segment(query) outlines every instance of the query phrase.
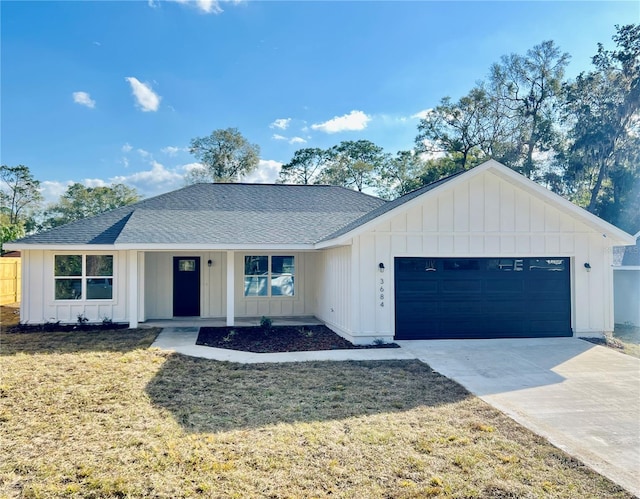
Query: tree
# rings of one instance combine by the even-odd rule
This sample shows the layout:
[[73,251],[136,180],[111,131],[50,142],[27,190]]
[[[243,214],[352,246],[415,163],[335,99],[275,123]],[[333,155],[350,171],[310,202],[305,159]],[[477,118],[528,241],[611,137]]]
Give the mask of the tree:
[[418,134],[415,140],[417,153],[446,154],[454,158],[460,170],[465,170],[490,154],[498,130],[492,107],[492,103],[487,93],[482,87],[478,86],[472,89],[470,93],[454,103],[448,96],[440,100],[440,104],[428,113],[426,117],[420,120],[418,127]]
[[420,154],[413,151],[404,150],[397,152],[395,157],[389,157],[383,164],[381,171],[379,184],[377,190],[379,196],[385,199],[392,199],[405,194],[422,186],[423,184],[420,177],[425,171],[427,164]]
[[319,148],[303,148],[295,152],[291,161],[281,167],[278,183],[309,184],[314,184],[318,182],[322,175],[330,156],[327,151]]
[[566,99],[564,111],[565,124],[569,127],[568,146],[564,156],[565,178],[576,186],[571,194],[575,201],[614,224],[623,225],[634,232],[640,225],[640,213],[629,212],[629,204],[638,207],[640,191],[640,25],[627,25],[622,27],[616,26],[617,33],[613,38],[617,45],[616,50],[608,51],[599,43],[597,53],[592,59],[595,69],[589,72],[583,72],[572,82],[566,85]]
[[0,178],[3,182],[0,186],[0,255],[4,252],[2,247],[4,243],[23,236],[35,226],[33,215],[40,205],[42,198],[39,188],[40,182],[34,178],[28,167],[21,165],[11,167],[3,164],[0,168]]
[[251,173],[257,168],[259,161],[260,149],[258,145],[249,143],[236,128],[216,129],[207,137],[197,137],[191,140],[190,151],[206,168],[202,171],[195,171],[187,180],[192,183],[204,181],[215,182],[234,182]]
[[508,132],[511,151],[503,151],[503,154],[511,154],[511,164],[518,167],[528,178],[534,178],[537,169],[536,158],[537,153],[548,151],[553,147],[556,136],[554,126],[557,122],[556,103],[561,90],[565,70],[570,58],[569,53],[562,53],[553,41],[545,41],[527,51],[526,56],[512,54],[501,57],[501,62],[492,65],[490,75],[490,94],[499,106],[502,121],[509,125],[504,129]]
[[34,210],[38,208],[43,199],[39,189],[41,182],[35,179],[27,166],[21,165],[13,167],[2,165],[0,168],[0,179],[4,182],[0,189],[0,201],[4,212],[8,214],[8,224],[17,224],[21,221],[24,221],[28,214],[29,210]]
[[321,177],[322,181],[334,185],[341,185],[347,187],[354,187],[360,192],[366,187],[372,187],[376,185],[376,178],[382,167],[385,157],[383,149],[367,140],[359,140],[357,141],[344,141],[330,149],[329,153],[330,157],[328,166]]
[[59,203],[50,205],[44,213],[45,219],[42,225],[42,229],[48,229],[88,217],[97,215],[104,212],[139,201],[141,197],[135,189],[121,184],[115,184],[111,186],[93,187],[87,187],[79,183],[75,183],[68,187],[66,192],[62,195]]

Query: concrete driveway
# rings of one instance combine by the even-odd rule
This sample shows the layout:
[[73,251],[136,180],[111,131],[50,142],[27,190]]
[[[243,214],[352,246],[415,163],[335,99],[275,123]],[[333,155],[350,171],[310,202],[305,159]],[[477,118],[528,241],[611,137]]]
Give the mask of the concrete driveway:
[[506,414],[636,495],[640,496],[640,359],[575,338],[538,339],[396,341],[403,347],[428,364],[436,371],[458,382],[470,391]]

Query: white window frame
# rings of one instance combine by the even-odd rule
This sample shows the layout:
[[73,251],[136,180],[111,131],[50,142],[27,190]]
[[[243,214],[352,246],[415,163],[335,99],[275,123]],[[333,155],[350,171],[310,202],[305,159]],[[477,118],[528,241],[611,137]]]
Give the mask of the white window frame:
[[[243,273],[242,288],[243,297],[247,299],[292,299],[296,297],[296,291],[297,257],[293,254],[274,255],[268,254],[252,253],[243,255],[242,264]],[[275,277],[286,275],[290,275],[293,281],[293,290],[292,294],[282,295],[272,294],[273,285],[272,281],[275,274]],[[261,295],[246,294],[246,279],[255,277],[266,277],[267,283],[267,294]],[[267,270],[266,274],[246,274],[246,257],[267,257]],[[274,274],[272,264],[272,257],[288,257],[293,259],[293,272],[289,274],[278,273]]]
[[[52,260],[53,286],[53,299],[57,302],[113,302],[115,299],[115,287],[116,263],[117,259],[115,253],[88,253],[66,252],[54,253]],[[110,256],[112,259],[112,275],[97,276],[91,275],[87,275],[87,257],[93,256]],[[81,259],[81,275],[73,276],[56,276],[56,257],[72,257],[78,255]],[[72,279],[81,280],[81,297],[76,299],[68,298],[56,298],[56,282],[59,280],[69,280]],[[90,279],[111,279],[111,298],[87,298],[87,281]]]

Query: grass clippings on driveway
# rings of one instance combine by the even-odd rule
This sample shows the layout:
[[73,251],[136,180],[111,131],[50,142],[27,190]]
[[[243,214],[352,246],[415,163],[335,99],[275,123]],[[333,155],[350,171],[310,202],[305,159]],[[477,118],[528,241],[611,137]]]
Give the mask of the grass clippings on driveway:
[[592,343],[608,347],[619,351],[628,355],[640,358],[640,327],[626,325],[616,324],[613,334],[608,334],[603,337],[605,338],[581,338]]
[[0,497],[274,497],[334,497],[367,498],[456,497],[500,498],[559,497],[572,498],[633,497],[617,486],[581,464],[418,361],[341,362],[241,365],[187,357],[147,348],[153,339],[144,331],[131,331],[128,337],[102,332],[73,335],[50,333],[6,334],[0,335],[2,372],[0,387]]

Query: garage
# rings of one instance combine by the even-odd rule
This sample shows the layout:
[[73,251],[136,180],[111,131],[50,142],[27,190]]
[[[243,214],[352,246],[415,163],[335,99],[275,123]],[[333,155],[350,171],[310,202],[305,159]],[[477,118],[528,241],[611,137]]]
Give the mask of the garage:
[[563,257],[515,258],[444,258],[396,257],[395,262],[395,338],[400,340],[541,337],[571,336],[571,309],[570,260]]

